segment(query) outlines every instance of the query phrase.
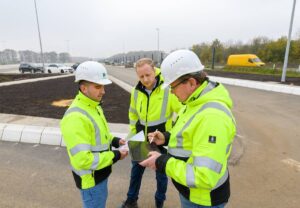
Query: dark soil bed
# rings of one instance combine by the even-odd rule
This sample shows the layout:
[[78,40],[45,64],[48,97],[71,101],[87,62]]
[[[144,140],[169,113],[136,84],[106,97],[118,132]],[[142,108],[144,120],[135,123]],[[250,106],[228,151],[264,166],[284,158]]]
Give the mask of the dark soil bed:
[[45,74],[41,73],[33,74],[29,73],[26,73],[22,74],[0,74],[0,83],[2,82],[15,81],[28,79],[44,77],[57,76],[62,75],[64,74]]
[[[268,82],[281,82],[281,76],[267,75],[251,74],[247,74],[230,72],[214,70],[205,70],[209,75],[213,76],[217,76],[229,78],[233,78],[240,79],[257,81]],[[286,77],[286,82],[281,84],[291,85],[295,85],[300,86],[300,78],[298,77]]]
[[[35,116],[61,119],[63,115],[67,108],[68,107],[58,107],[51,105],[52,102],[64,99],[73,99],[76,95],[78,91],[78,87],[77,83],[74,83],[74,76],[62,78],[29,83],[0,87],[0,113],[4,113],[13,114]],[[128,123],[128,114],[130,94],[115,84],[105,86],[106,93],[103,99],[103,103],[102,105],[107,121],[113,123]]]

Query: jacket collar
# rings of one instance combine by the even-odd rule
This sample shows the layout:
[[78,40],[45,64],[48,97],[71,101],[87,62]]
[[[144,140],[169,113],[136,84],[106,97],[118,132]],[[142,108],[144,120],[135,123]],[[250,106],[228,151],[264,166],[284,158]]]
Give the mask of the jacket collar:
[[99,102],[93,100],[86,96],[80,91],[79,91],[77,96],[76,97],[76,101],[81,103],[87,106],[89,106],[93,108],[97,107],[99,104]]
[[[158,87],[161,85],[162,85],[163,81],[161,77],[161,73],[160,72],[157,76],[156,74],[155,80],[156,78],[156,83],[153,89],[151,90],[153,91]],[[135,88],[138,90],[143,91],[141,92],[145,92],[145,85],[144,87],[140,81],[139,81]]]
[[193,106],[209,102],[218,102],[222,103],[231,109],[232,107],[232,100],[228,92],[222,84],[210,81],[206,81],[196,89],[184,103],[188,106]]
[[206,81],[204,82],[189,96],[187,100],[182,103],[184,104],[190,105],[188,104],[190,104],[197,99],[202,95],[202,93],[207,86],[208,88],[209,83],[210,82]]

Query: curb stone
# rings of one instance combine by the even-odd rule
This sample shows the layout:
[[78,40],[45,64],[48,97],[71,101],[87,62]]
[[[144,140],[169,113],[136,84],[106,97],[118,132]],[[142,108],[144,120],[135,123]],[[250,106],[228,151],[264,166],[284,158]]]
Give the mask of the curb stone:
[[[0,141],[8,141],[15,142],[28,143],[41,144],[52,145],[61,146],[65,147],[60,129],[61,128],[55,127],[48,127],[36,126],[26,125],[14,124],[0,123]],[[124,138],[128,135],[126,133],[114,132],[112,132],[113,135],[119,137]]]

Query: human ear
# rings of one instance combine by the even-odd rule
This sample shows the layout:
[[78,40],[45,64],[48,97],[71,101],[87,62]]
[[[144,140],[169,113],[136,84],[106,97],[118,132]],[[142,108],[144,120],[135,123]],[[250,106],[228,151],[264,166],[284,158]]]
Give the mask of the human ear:
[[197,81],[193,78],[189,78],[189,80],[188,80],[190,85],[193,90],[196,88],[197,88]]
[[85,84],[81,84],[80,87],[81,93],[82,91],[85,95],[87,88],[87,86]]

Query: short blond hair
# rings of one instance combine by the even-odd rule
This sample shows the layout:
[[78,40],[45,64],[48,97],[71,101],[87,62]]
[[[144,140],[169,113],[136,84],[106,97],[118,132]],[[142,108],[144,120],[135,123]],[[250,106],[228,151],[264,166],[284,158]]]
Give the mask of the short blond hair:
[[149,58],[141,58],[143,59],[139,59],[136,63],[136,64],[135,68],[138,69],[136,68],[141,67],[146,64],[150,65],[154,70],[154,65],[155,67],[153,60]]

